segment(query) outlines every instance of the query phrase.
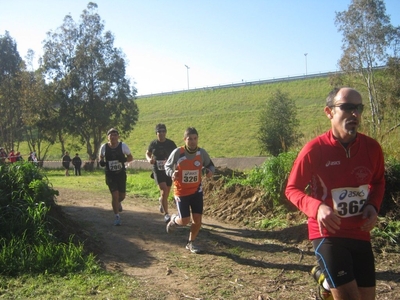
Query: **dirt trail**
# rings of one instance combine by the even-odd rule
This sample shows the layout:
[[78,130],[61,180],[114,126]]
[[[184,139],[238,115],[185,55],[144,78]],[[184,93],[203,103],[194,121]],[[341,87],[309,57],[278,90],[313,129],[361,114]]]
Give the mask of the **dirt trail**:
[[[57,198],[57,202],[66,214],[78,227],[77,232],[89,238],[87,244],[91,251],[95,252],[107,270],[119,271],[137,278],[143,285],[148,286],[146,294],[141,295],[138,299],[305,299],[315,299],[316,287],[309,273],[315,261],[311,245],[304,237],[306,231],[305,224],[275,232],[252,230],[239,226],[218,221],[214,218],[204,216],[202,228],[197,240],[202,250],[201,254],[193,254],[184,248],[188,234],[188,227],[178,228],[172,235],[165,232],[165,224],[157,206],[150,206],[138,198],[128,197],[123,203],[124,210],[121,214],[122,226],[114,226],[109,194],[94,194],[63,189],[58,189],[60,194]],[[399,281],[400,277],[398,265],[399,254],[387,254],[377,257],[378,293],[377,299],[400,299]],[[176,212],[175,208],[171,207],[170,212]]]

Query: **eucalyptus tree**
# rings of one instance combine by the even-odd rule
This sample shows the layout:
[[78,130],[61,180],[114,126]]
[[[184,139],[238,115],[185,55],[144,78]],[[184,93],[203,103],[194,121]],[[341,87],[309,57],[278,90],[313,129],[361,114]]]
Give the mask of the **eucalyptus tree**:
[[392,43],[396,35],[397,29],[392,26],[390,22],[390,18],[386,13],[386,8],[383,0],[353,0],[349,6],[347,11],[337,12],[335,23],[338,27],[338,30],[343,33],[343,43],[342,45],[343,53],[339,63],[342,71],[346,72],[349,76],[355,76],[361,79],[361,83],[366,87],[371,111],[371,116],[372,134],[378,134],[384,117],[384,110],[382,109],[385,101],[381,97],[382,91],[374,71],[376,67],[386,65],[389,57],[393,52]]
[[287,152],[290,148],[296,144],[301,136],[298,130],[299,126],[299,122],[297,118],[297,109],[294,101],[288,97],[286,93],[277,90],[267,101],[265,108],[261,112],[259,118],[259,127],[258,140],[262,150],[269,153],[274,156],[276,156],[283,152]]
[[57,134],[57,129],[61,129],[61,125],[58,121],[58,115],[54,107],[54,94],[49,85],[44,80],[41,68],[34,70],[33,63],[35,55],[32,50],[28,50],[28,54],[25,58],[26,69],[21,74],[21,96],[20,100],[22,112],[22,117],[24,124],[24,133],[25,139],[28,144],[30,151],[34,151],[39,160],[44,160],[51,146],[56,142]]
[[22,124],[20,104],[20,76],[22,64],[23,62],[17,50],[17,44],[7,30],[3,36],[0,35],[0,143],[4,146],[7,151],[13,148],[15,144],[22,140]]
[[122,51],[114,46],[114,37],[112,33],[104,30],[104,24],[97,12],[97,4],[90,2],[81,15],[79,24],[75,23],[70,15],[65,16],[63,25],[54,32],[49,32],[44,43],[43,67],[47,80],[55,87],[58,101],[57,105],[59,120],[63,126],[63,133],[67,133],[79,138],[81,143],[85,145],[89,156],[94,157],[98,151],[108,128],[117,126],[123,135],[127,135],[134,127],[138,118],[138,110],[135,100],[136,90],[130,83],[125,71],[126,65],[125,57]]

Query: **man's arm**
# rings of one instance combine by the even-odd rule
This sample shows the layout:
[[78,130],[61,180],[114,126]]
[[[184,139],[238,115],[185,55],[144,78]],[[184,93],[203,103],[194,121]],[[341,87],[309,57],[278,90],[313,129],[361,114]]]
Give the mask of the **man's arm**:
[[179,156],[179,148],[176,148],[170,155],[166,162],[164,166],[165,170],[167,176],[172,177],[175,171],[175,165],[177,161],[176,155],[177,156]]

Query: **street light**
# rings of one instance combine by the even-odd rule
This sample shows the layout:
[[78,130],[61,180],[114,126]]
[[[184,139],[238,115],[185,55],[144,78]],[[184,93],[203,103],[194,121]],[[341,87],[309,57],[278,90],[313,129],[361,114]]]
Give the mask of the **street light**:
[[307,75],[307,54],[309,53],[306,53],[304,54],[305,58],[305,62],[306,70],[305,75]]
[[185,66],[187,69],[187,81],[188,91],[189,89],[189,71],[190,67],[186,65]]

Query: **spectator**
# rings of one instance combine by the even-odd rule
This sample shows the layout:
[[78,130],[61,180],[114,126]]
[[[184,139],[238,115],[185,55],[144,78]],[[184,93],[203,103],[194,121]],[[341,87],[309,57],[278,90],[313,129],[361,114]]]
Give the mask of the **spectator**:
[[0,147],[0,163],[5,163],[8,156],[3,147]]
[[69,176],[69,169],[71,161],[71,159],[69,155],[69,153],[70,152],[66,151],[64,156],[62,158],[62,166],[64,167],[65,171],[65,176]]
[[11,150],[9,154],[8,155],[9,162],[13,163],[17,161],[17,158],[14,152],[14,150]]
[[74,170],[75,176],[81,175],[81,168],[82,162],[81,158],[80,158],[78,153],[77,152],[75,156],[72,160],[72,165],[74,166]]
[[16,161],[23,161],[23,159],[19,151],[18,153],[17,151],[16,156]]

